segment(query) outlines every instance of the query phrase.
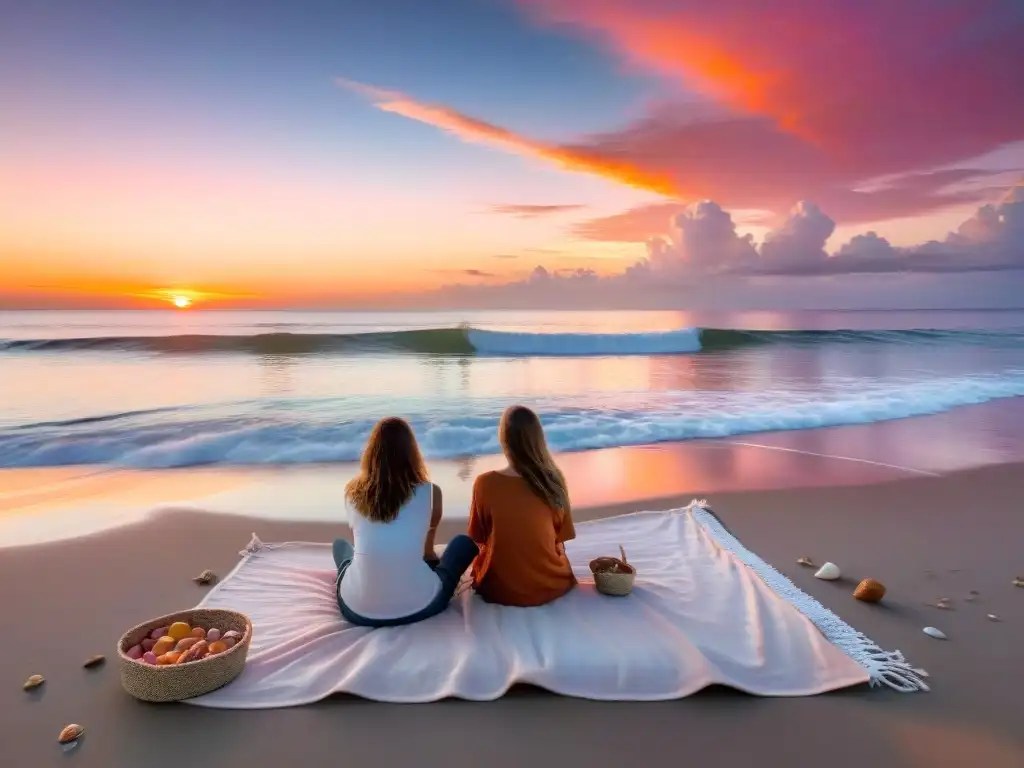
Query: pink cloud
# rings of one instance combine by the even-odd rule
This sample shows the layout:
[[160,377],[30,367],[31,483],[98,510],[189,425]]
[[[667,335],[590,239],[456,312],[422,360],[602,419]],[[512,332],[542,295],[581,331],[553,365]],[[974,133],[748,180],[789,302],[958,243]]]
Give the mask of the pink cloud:
[[703,93],[707,101],[697,105],[664,99],[655,112],[620,129],[559,144],[540,141],[443,106],[425,104],[403,94],[341,81],[372,99],[378,108],[428,123],[459,137],[663,194],[673,200],[578,224],[576,233],[588,239],[638,241],[665,232],[665,221],[691,203],[711,198],[727,209],[761,209],[783,214],[804,198],[813,200],[839,224],[852,224],[915,216],[949,207],[985,202],[995,191],[983,183],[992,172],[953,167],[1024,138],[1024,46],[1024,5],[1017,0],[868,0],[823,2],[819,0],[731,0],[715,4],[699,0],[515,0],[540,23],[564,26],[593,38],[632,65],[656,73],[686,91]]
[[852,2],[733,0],[713,4],[700,0],[516,0],[540,21],[570,25],[600,40],[629,61],[702,92],[740,114],[764,116],[785,133],[796,135],[820,150],[837,167],[857,167],[864,175],[935,166],[980,154],[1020,137],[1024,120],[1024,101],[1019,73],[1024,67],[1024,49],[1019,45],[1024,12],[1018,0],[860,0]]

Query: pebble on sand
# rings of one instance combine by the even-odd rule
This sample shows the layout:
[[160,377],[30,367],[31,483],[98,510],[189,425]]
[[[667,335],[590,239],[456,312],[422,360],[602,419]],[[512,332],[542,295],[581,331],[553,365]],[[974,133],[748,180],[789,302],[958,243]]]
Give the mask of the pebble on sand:
[[84,662],[83,667],[86,668],[92,668],[98,666],[102,664],[106,661],[106,657],[102,654],[98,654],[93,656]]
[[69,724],[62,729],[58,738],[59,743],[66,744],[74,741],[81,737],[84,732],[84,728],[80,725],[76,724]]
[[941,631],[934,627],[924,627],[923,632],[933,638],[943,640],[947,639],[947,636]]
[[1018,576],[1012,582],[1014,586],[1019,587],[1024,587],[1024,577]]
[[37,688],[45,682],[45,680],[43,676],[37,674],[29,677],[23,685],[23,689],[27,691]]
[[797,559],[797,564],[806,567],[815,567],[815,564],[811,558],[807,557],[801,557]]
[[826,562],[814,575],[816,578],[824,580],[836,580],[840,578],[841,572],[838,566],[830,562]]
[[1002,620],[1001,619],[998,615],[994,614],[987,614],[987,618],[991,621],[995,622],[999,622]]

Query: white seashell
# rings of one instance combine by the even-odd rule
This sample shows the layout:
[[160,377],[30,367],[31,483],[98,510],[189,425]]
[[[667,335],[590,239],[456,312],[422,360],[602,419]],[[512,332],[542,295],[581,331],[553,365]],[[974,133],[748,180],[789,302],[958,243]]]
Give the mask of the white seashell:
[[1001,619],[998,615],[994,614],[987,614],[987,618],[991,621],[995,622],[999,622],[1002,620]]
[[840,578],[841,574],[839,567],[830,562],[827,562],[813,575],[817,578],[825,580],[836,580]]
[[943,640],[947,639],[947,636],[941,631],[936,628],[928,626],[930,627],[924,627],[923,632],[933,638]]

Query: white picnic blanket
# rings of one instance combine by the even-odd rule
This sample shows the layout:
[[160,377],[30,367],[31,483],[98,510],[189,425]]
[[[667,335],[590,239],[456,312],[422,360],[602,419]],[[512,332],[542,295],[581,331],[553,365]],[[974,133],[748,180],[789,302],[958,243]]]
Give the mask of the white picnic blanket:
[[[530,609],[486,604],[466,585],[443,614],[410,626],[374,629],[352,626],[340,617],[335,595],[335,574],[330,545],[306,543],[263,544],[255,536],[235,571],[212,590],[200,605],[229,608],[249,614],[255,630],[245,671],[230,685],[189,702],[200,706],[245,709],[286,707],[314,702],[339,692],[387,702],[429,702],[452,696],[476,701],[498,699],[515,683],[529,683],[560,694],[598,700],[660,700],[684,697],[716,682],[765,697],[810,695],[857,684],[883,682],[903,691],[925,689],[922,670],[913,670],[898,653],[885,653],[793,585],[736,541],[704,506],[697,504],[667,512],[645,512],[578,524],[578,536],[566,549],[581,585],[554,603]],[[587,563],[595,556],[616,554],[621,543],[638,574],[632,595],[622,598],[602,596],[594,589]]]

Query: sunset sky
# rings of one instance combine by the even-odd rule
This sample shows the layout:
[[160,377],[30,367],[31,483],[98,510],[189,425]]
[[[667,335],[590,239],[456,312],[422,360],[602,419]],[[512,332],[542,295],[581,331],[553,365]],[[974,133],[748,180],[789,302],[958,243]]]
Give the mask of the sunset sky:
[[461,283],[446,296],[493,295],[544,280],[638,280],[726,273],[742,279],[765,271],[790,275],[904,272],[1015,271],[1024,259],[1024,151],[1024,4],[1016,0],[628,0],[314,0],[238,2],[91,1],[6,3],[0,38],[0,306],[160,306],[185,293],[199,306],[365,305]]

